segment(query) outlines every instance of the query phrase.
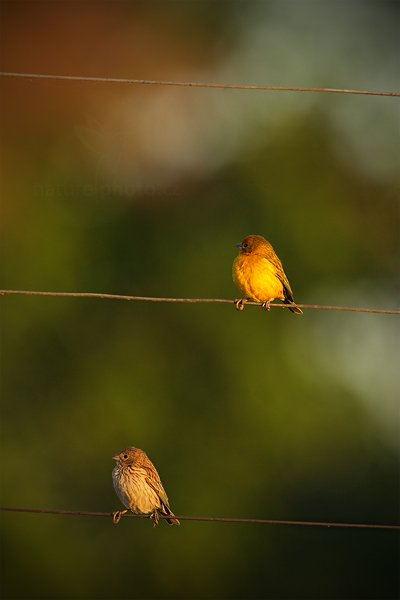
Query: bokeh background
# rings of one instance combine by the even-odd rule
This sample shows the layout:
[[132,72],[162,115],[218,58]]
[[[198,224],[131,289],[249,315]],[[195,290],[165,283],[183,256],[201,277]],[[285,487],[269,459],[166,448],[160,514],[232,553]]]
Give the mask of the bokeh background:
[[[395,524],[399,520],[398,317],[310,311],[300,318],[287,311],[247,308],[242,314],[227,305],[180,305],[52,298],[2,297],[1,489],[4,506],[110,511],[121,508],[111,484],[112,455],[129,444],[144,448],[157,466],[176,514]],[[236,243],[249,233],[262,233],[272,242],[283,262],[298,302],[389,308],[398,306],[399,169],[398,99],[320,94],[231,91],[0,78],[2,162],[2,288],[186,297],[238,297],[230,276]],[[393,90],[398,88],[398,1],[300,1],[166,2],[1,2],[1,69],[7,71],[232,83],[315,86]],[[172,529],[162,522],[155,531],[147,520],[123,519],[117,529],[111,520],[2,513],[2,594],[9,599],[248,598],[397,598],[398,534],[392,531],[340,530],[186,522]]]

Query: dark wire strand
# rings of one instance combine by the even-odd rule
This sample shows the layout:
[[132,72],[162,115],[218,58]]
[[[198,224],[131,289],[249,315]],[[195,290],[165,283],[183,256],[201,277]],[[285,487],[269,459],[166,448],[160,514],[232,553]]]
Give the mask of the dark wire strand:
[[395,97],[400,96],[400,92],[394,91],[378,91],[347,89],[316,87],[304,87],[282,86],[260,85],[230,84],[198,82],[188,81],[176,81],[145,79],[88,76],[60,75],[36,73],[7,72],[0,72],[0,76],[6,77],[68,81],[99,83],[109,83],[139,85],[166,86],[236,90],[271,91],[305,92],[312,93],[334,93],[364,95]]
[[[179,520],[207,522],[252,524],[261,525],[276,525],[299,526],[337,528],[374,529],[381,529],[400,530],[400,525],[394,524],[376,524],[354,523],[323,522],[321,521],[301,521],[287,520],[265,519],[242,518],[220,517],[186,516],[176,516]],[[48,509],[18,508],[14,507],[0,507],[0,511],[6,512],[25,513],[43,514],[64,516],[113,517],[114,512],[86,511],[79,511]],[[129,513],[121,516],[123,518],[149,518],[148,515]],[[170,517],[159,514],[160,518],[168,519]]]
[[[59,292],[37,291],[9,290],[0,290],[0,296],[11,295],[45,296],[50,297],[82,298],[103,299],[133,301],[161,302],[166,303],[214,303],[235,304],[236,300],[213,298],[215,299],[205,298],[183,298],[161,297],[153,297],[135,296],[114,294],[98,293],[74,292]],[[353,307],[347,307],[323,305],[311,304],[300,304],[296,303],[296,307],[307,309],[323,310],[342,311],[364,313],[387,314],[400,314],[400,309],[384,309]],[[285,304],[271,303],[271,308],[290,308],[291,304]],[[256,306],[263,306],[259,302],[247,301],[245,305]]]

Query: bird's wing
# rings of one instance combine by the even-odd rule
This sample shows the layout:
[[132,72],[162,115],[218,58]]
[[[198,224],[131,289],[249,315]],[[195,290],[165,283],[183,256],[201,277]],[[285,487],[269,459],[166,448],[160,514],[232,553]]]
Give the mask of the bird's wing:
[[282,272],[278,275],[278,277],[281,281],[283,285],[283,289],[285,300],[289,302],[289,303],[293,303],[294,299],[293,298],[293,293],[286,275],[282,268]]
[[175,524],[179,525],[180,523],[173,513],[169,505],[169,501],[158,474],[156,470],[149,459],[150,466],[143,466],[141,467],[145,473],[145,479],[149,487],[153,489],[159,498],[161,502],[160,513],[166,516],[172,517],[166,521],[171,525]]
[[293,302],[293,293],[290,286],[288,279],[283,269],[282,263],[273,250],[265,259],[271,263],[275,271],[275,275],[283,285],[283,291],[285,299],[290,302]]
[[142,466],[143,471],[145,472],[145,476],[146,482],[155,492],[158,496],[165,507],[170,510],[169,505],[169,501],[158,474],[154,467],[146,466]]

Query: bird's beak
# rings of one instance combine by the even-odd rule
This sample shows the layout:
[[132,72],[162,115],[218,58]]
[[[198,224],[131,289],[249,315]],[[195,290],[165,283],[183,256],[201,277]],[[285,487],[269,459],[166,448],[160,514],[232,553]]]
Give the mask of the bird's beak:
[[118,461],[119,459],[119,455],[114,455],[112,458],[113,460]]
[[239,243],[235,244],[236,247],[240,249],[242,249],[242,243]]

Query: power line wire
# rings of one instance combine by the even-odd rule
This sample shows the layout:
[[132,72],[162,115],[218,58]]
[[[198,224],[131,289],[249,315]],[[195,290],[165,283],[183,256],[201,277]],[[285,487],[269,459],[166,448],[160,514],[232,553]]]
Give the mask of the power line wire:
[[5,77],[40,79],[83,82],[102,83],[110,83],[140,85],[150,85],[202,88],[234,90],[273,91],[303,92],[314,93],[335,93],[395,97],[400,97],[400,92],[394,91],[378,91],[347,89],[316,87],[304,87],[282,86],[260,85],[230,84],[213,83],[186,81],[176,81],[106,77],[63,75],[32,73],[8,72],[0,72],[0,76]]
[[[287,520],[265,519],[218,517],[186,516],[176,516],[179,520],[207,522],[252,524],[261,525],[276,525],[299,526],[337,528],[370,529],[381,529],[400,530],[400,525],[394,524],[376,524],[354,523],[323,522],[319,521],[299,521]],[[53,509],[36,509],[30,508],[0,507],[0,511],[6,512],[25,513],[44,514],[64,516],[69,516],[108,517],[113,517],[113,512],[59,510]],[[121,516],[123,518],[149,518],[148,515],[129,513]],[[159,514],[160,518],[168,519],[168,515],[166,516]]]
[[[84,298],[135,301],[157,302],[170,303],[210,303],[231,304],[235,305],[236,300],[223,299],[197,298],[148,297],[101,293],[77,292],[55,292],[35,291],[13,290],[0,290],[0,296],[11,295],[45,296],[50,297]],[[349,307],[309,304],[301,304],[295,303],[297,307],[304,309],[326,310],[382,314],[400,314],[400,309],[373,309],[357,307]],[[270,306],[274,308],[290,308],[291,305],[285,304],[272,303]],[[261,306],[261,303],[251,301],[247,301],[245,305],[257,306]]]

